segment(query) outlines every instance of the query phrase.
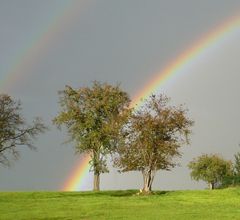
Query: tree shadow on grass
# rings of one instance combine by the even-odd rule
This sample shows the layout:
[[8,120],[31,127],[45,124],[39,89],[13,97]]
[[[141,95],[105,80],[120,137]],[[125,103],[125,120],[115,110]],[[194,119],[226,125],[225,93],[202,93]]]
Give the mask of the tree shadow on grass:
[[173,191],[153,191],[153,194],[151,195],[165,195],[170,193],[171,192],[175,192]]
[[152,192],[148,194],[140,193],[140,191],[136,190],[120,190],[118,191],[112,191],[111,195],[110,196],[118,197],[131,196],[150,196],[159,195],[159,196],[167,194],[173,191],[152,191]]
[[174,191],[153,191],[149,194],[148,195],[139,193],[139,190],[135,190],[131,189],[132,190],[120,190],[102,191],[96,192],[92,191],[78,192],[67,192],[59,193],[57,197],[92,197],[90,196],[97,197],[105,196],[116,197],[120,197],[139,196],[161,196],[169,193]]
[[110,196],[117,197],[123,197],[135,195],[138,191],[136,190],[118,190],[116,191],[112,191],[110,194]]
[[92,191],[78,192],[64,192],[60,194],[59,195],[59,196],[68,197],[87,197],[91,196],[96,197],[104,196],[119,197],[125,197],[134,195],[139,191],[137,190],[111,190],[109,191],[102,191],[96,192]]

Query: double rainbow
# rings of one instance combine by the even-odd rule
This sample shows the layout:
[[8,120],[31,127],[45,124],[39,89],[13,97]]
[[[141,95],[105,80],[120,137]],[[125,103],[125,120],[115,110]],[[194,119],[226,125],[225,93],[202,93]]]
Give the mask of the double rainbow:
[[[216,45],[220,45],[226,38],[238,32],[240,28],[240,16],[235,16],[218,26],[195,43],[174,59],[161,71],[154,76],[136,95],[131,103],[131,107],[141,106],[143,104],[143,100],[153,93],[157,93],[160,88],[168,81],[174,78],[177,74],[183,73],[187,65],[195,61],[199,57],[204,54],[210,49]],[[66,27],[75,20],[74,16],[78,16],[79,12],[83,7],[83,1],[72,1],[68,0],[64,8],[54,15],[51,23],[27,46],[25,48],[13,62],[12,68],[7,73],[5,78],[1,80],[2,84],[1,89],[7,90],[9,85],[14,85],[18,78],[24,74],[22,73],[30,72],[31,69],[36,63],[39,58],[43,57],[47,50],[49,44],[51,44],[56,38],[63,25]],[[90,157],[86,156],[74,167],[70,175],[67,179],[62,188],[65,191],[71,191],[82,190],[85,182],[89,176],[89,163]]]

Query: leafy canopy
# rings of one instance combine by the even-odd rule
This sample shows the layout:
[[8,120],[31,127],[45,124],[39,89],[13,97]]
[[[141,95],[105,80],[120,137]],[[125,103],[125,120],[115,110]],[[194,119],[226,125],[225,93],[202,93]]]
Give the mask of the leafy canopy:
[[69,141],[74,141],[76,151],[80,153],[86,153],[91,155],[91,164],[94,172],[101,173],[108,171],[106,163],[106,155],[113,151],[118,141],[118,133],[120,128],[124,122],[125,117],[130,101],[127,93],[121,90],[119,86],[113,86],[108,84],[95,81],[91,87],[82,87],[78,89],[74,89],[67,85],[64,90],[59,92],[61,111],[57,117],[53,121],[56,125],[60,127],[64,124],[67,129],[69,136]]
[[131,113],[128,124],[123,131],[123,136],[125,137],[125,141],[118,150],[115,160],[115,164],[123,172],[127,171],[138,170],[138,171],[151,170],[156,171],[161,169],[168,170],[177,165],[173,158],[181,155],[180,148],[183,144],[188,144],[189,142],[190,127],[193,125],[193,121],[186,116],[187,110],[182,107],[184,106],[169,106],[170,99],[163,95],[155,96],[157,95],[152,95],[145,105],[138,110]]
[[221,183],[221,182],[225,176],[232,175],[232,162],[230,161],[225,160],[221,157],[215,154],[207,155],[209,154],[204,154],[194,159],[188,165],[188,166],[191,170],[191,177],[195,180],[202,180],[208,183],[216,184],[217,183]]

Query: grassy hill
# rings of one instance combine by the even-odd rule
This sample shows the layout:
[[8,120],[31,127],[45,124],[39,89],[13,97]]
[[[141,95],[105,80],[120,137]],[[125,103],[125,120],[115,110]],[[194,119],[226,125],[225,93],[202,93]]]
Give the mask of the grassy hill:
[[0,193],[0,220],[25,220],[29,219],[34,220],[42,220],[53,219],[57,220],[104,219],[142,219],[146,220],[157,219],[211,219],[240,219],[240,188],[231,189],[217,190],[211,191],[207,190],[201,191],[157,191],[154,195],[146,196],[136,196],[137,191],[133,190],[121,191],[105,191],[97,193],[89,192],[4,192]]

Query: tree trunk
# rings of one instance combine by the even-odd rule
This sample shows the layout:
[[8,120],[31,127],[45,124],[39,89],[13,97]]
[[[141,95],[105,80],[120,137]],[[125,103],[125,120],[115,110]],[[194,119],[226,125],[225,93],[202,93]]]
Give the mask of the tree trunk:
[[145,169],[147,170],[142,171],[143,177],[143,181],[144,183],[143,188],[143,192],[146,193],[150,193],[152,189],[152,185],[155,173],[154,171],[150,169]]
[[99,151],[94,151],[93,154],[93,169],[94,173],[93,188],[94,191],[99,191],[100,189],[100,174],[99,165],[100,155]]
[[99,191],[100,189],[100,173],[98,172],[94,172],[94,182],[93,186],[94,184],[93,189],[95,191]]
[[210,182],[209,185],[209,189],[212,190],[214,189],[214,182]]

